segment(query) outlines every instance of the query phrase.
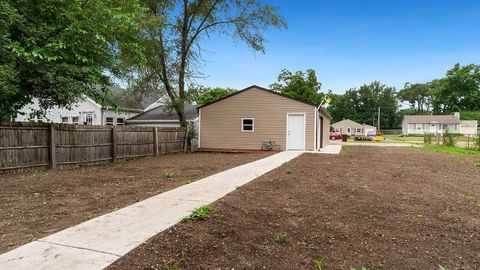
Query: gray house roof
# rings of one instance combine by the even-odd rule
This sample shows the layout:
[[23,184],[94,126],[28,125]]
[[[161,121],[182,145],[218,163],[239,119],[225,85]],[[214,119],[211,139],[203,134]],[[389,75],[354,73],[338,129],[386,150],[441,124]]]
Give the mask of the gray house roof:
[[349,119],[345,119],[338,122],[332,124],[333,127],[339,126],[343,126],[347,125],[352,128],[362,128],[366,127],[371,128],[376,128],[373,126],[365,124],[361,124]]
[[[175,110],[170,108],[166,106],[158,106],[128,119],[128,120],[143,121],[148,121],[157,120],[162,121],[168,120],[166,121],[178,120],[178,116]],[[187,121],[191,121],[195,120],[198,116],[197,110],[195,105],[189,104],[185,104],[185,115]]]
[[403,121],[403,122],[408,123],[414,124],[429,123],[434,123],[455,124],[460,124],[460,119],[453,115],[405,115]]

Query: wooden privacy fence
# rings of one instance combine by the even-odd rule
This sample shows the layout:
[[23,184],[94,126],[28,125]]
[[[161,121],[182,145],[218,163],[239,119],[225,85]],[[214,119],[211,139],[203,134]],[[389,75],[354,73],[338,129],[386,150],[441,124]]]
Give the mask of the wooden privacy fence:
[[165,128],[118,126],[93,126],[65,124],[2,122],[0,126],[0,171],[38,167],[54,168],[58,165],[94,163],[109,161],[113,162],[119,159],[157,155],[170,152],[183,151],[185,144],[186,128]]

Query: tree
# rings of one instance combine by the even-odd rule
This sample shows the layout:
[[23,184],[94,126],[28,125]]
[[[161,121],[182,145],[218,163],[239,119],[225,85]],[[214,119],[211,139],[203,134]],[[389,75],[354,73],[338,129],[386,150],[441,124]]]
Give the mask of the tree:
[[37,114],[53,106],[68,107],[86,94],[100,101],[106,96],[98,93],[95,89],[99,86],[107,93],[107,86],[111,84],[109,75],[116,75],[116,64],[126,51],[130,55],[141,55],[136,42],[138,27],[137,20],[143,9],[138,2],[130,0],[88,0],[82,1],[60,0],[26,1],[2,0],[0,5],[0,120],[9,120],[16,116],[18,110],[31,102],[33,98],[38,98],[41,109]]
[[203,92],[201,93],[200,94],[196,100],[197,105],[202,105],[213,102],[233,93],[237,91],[236,89],[230,88],[224,88],[217,87],[213,88],[204,88]]
[[446,77],[441,79],[432,81],[431,85],[432,91],[432,98],[433,112],[437,114],[449,114],[458,111],[480,111],[480,65],[471,64],[464,66],[457,64],[447,72]]
[[415,112],[415,114],[423,114],[430,111],[431,94],[430,83],[423,84],[419,83],[413,84],[407,82],[402,90],[399,91],[397,95],[400,101],[404,102],[408,102],[410,106]]
[[298,71],[293,73],[283,68],[278,77],[278,81],[269,86],[273,90],[292,97],[312,103],[317,105],[321,104],[326,94],[320,92],[321,87],[321,83],[317,79],[314,69],[308,69],[305,73],[302,71]]
[[399,126],[399,119],[397,114],[398,110],[398,101],[396,97],[396,93],[395,88],[387,86],[377,81],[363,85],[359,88],[354,88],[347,91],[342,95],[332,95],[332,102],[328,109],[332,116],[334,122],[346,119],[350,119],[357,122],[367,124],[376,125],[378,113],[378,108],[381,108],[381,128],[393,128]]
[[261,33],[270,27],[285,28],[286,24],[277,13],[277,8],[269,5],[263,4],[258,0],[186,0],[180,1],[166,0],[143,0],[148,10],[149,19],[145,21],[141,37],[143,47],[145,51],[146,65],[130,68],[133,61],[129,62],[124,66],[129,67],[135,81],[151,83],[158,91],[165,90],[173,107],[178,115],[181,126],[186,126],[186,121],[184,113],[184,105],[188,95],[186,85],[201,74],[198,71],[198,67],[201,62],[202,50],[202,42],[214,35],[222,34],[229,35],[235,39],[245,42],[253,51],[265,52],[265,38]]

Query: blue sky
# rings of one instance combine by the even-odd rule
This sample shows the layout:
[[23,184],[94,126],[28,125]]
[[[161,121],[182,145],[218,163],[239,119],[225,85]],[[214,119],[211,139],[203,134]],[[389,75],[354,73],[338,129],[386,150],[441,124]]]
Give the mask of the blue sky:
[[204,55],[205,63],[201,70],[208,78],[197,82],[210,86],[233,87],[239,89],[255,84],[266,87],[275,81],[281,69],[285,68],[293,71],[314,68],[322,85],[322,90],[330,89],[341,94],[347,89],[377,80],[400,89],[405,82],[424,82],[441,77],[457,62],[464,64],[475,63],[480,64],[480,1],[462,0],[334,0],[327,1],[319,0],[271,0],[267,2],[280,7],[280,13],[288,23],[288,29],[282,30],[271,29],[265,34],[268,40],[266,54],[255,53],[240,42],[235,42],[228,37],[214,38],[204,43],[204,48],[209,52]]

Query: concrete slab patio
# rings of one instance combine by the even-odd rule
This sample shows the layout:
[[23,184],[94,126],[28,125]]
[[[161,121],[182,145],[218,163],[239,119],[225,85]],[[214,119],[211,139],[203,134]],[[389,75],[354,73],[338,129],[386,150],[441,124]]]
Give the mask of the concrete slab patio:
[[295,152],[285,151],[253,162],[236,167],[158,195],[111,213],[96,218],[25,245],[6,253],[0,255],[0,261],[1,269],[13,269],[20,270],[25,269],[58,270],[62,269],[79,270],[94,270],[103,269],[125,254],[150,238],[177,223],[190,212],[194,209],[202,205],[211,203],[239,187],[302,154],[302,152]]

